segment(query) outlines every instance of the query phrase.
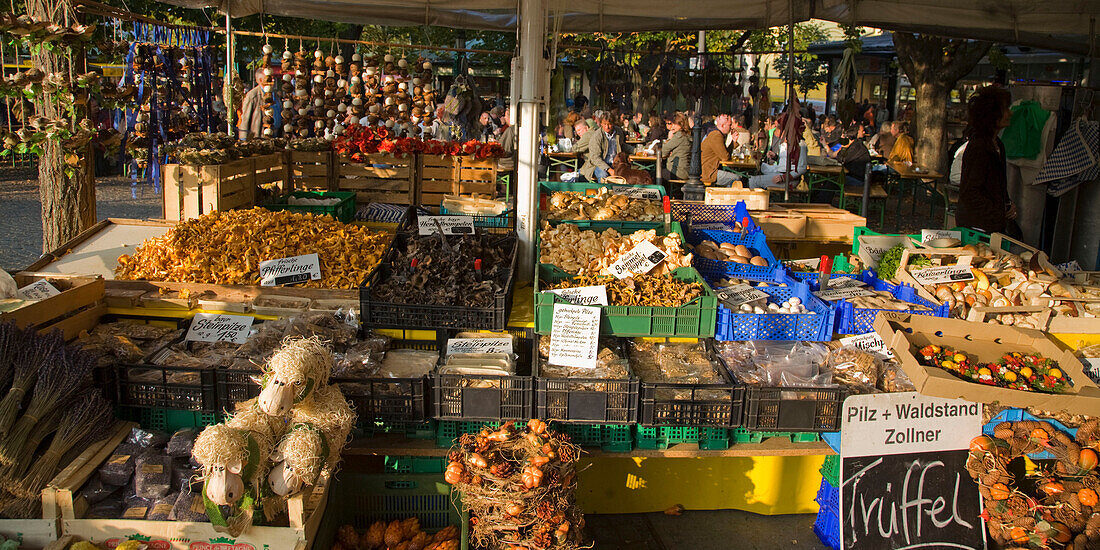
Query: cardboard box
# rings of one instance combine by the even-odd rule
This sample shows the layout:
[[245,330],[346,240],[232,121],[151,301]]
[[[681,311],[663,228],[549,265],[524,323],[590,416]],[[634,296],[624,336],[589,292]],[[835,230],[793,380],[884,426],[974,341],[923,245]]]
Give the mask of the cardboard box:
[[756,212],[752,213],[753,222],[760,226],[769,240],[794,240],[803,239],[806,235],[807,217],[801,213],[781,211],[770,211]]
[[705,189],[705,204],[712,205],[735,205],[739,202],[744,202],[749,211],[763,211],[769,209],[770,192],[765,189],[744,189],[740,183],[736,183],[730,188],[723,188],[710,186]]
[[[1049,411],[1061,411],[1092,416],[1100,415],[1100,390],[1084,372],[1082,364],[1072,353],[1061,348],[1040,331],[950,319],[907,314],[881,313],[875,319],[875,330],[895,356],[920,393],[928,396],[966,399],[972,401],[1015,407],[1035,407]],[[917,358],[920,349],[929,343],[961,351],[982,361],[995,363],[1004,353],[1015,352],[1035,353],[1056,361],[1074,384],[1065,394],[1051,394],[1016,390],[975,383],[959,378],[945,370],[922,365]]]
[[311,492],[295,495],[288,500],[289,527],[253,526],[237,537],[215,530],[212,524],[197,522],[134,520],[118,519],[81,519],[89,504],[76,494],[131,430],[134,424],[119,422],[109,438],[87,449],[55,478],[43,492],[43,516],[60,518],[62,535],[71,535],[95,543],[101,547],[113,548],[121,542],[139,536],[152,548],[163,550],[208,550],[221,548],[235,550],[261,550],[268,549],[307,550],[317,531],[327,503],[327,490],[331,479],[323,478]]

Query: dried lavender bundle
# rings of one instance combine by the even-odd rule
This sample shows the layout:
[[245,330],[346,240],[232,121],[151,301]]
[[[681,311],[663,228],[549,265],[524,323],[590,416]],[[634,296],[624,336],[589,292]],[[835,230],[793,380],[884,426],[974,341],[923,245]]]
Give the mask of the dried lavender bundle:
[[42,336],[32,331],[24,331],[17,340],[12,366],[13,376],[12,384],[4,398],[0,402],[0,434],[6,434],[15,422],[19,410],[27,393],[35,383],[40,370],[63,345],[63,340],[60,332],[56,331],[46,336]]

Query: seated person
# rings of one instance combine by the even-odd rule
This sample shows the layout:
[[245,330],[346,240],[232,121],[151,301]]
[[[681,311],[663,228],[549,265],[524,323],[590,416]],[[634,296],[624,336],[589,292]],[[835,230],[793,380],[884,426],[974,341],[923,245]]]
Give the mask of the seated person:
[[701,144],[701,179],[704,185],[708,186],[715,185],[729,188],[737,178],[735,174],[720,169],[720,162],[729,160],[732,148],[738,144],[735,139],[730,147],[727,143],[727,137],[730,133],[732,125],[731,117],[727,114],[719,114],[714,121],[715,129],[706,135]]
[[571,152],[583,154],[587,153],[589,142],[593,133],[589,128],[586,122],[583,119],[575,121],[573,128],[576,137],[572,144]]
[[914,140],[907,134],[905,122],[895,121],[891,124],[890,134],[896,138],[888,156],[888,162],[899,162],[911,164],[913,162],[914,146]]
[[590,181],[601,181],[609,175],[615,175],[615,170],[611,167],[614,157],[620,152],[625,151],[625,145],[622,133],[615,126],[609,113],[602,113],[599,119],[599,128],[589,131],[593,134],[588,140],[588,147],[585,157],[585,161],[580,170],[581,174]]
[[[752,188],[766,188],[786,185],[791,187],[798,182],[807,169],[807,144],[801,137],[803,131],[802,122],[800,118],[795,121],[793,131],[798,137],[798,149],[792,153],[788,153],[788,146],[786,141],[787,121],[789,114],[783,113],[777,122],[776,138],[778,146],[778,153],[768,152],[768,158],[774,160],[774,164],[761,164],[761,175],[748,177],[748,186]],[[792,169],[787,173],[788,158]]]
[[[830,152],[828,156],[837,160],[844,167],[846,176],[845,181],[845,187],[861,188],[864,184],[864,178],[871,159],[869,151],[861,140],[848,137],[842,137],[839,142],[840,150],[834,153]],[[831,203],[835,193],[833,190],[814,190],[812,201],[816,203]]]

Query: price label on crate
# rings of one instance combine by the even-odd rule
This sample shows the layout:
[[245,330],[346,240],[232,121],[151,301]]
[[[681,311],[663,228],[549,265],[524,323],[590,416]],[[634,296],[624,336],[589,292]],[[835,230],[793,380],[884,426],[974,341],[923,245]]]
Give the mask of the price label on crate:
[[249,316],[203,313],[196,313],[186,335],[186,340],[204,342],[230,342],[240,344],[246,343],[254,318]]
[[460,338],[448,339],[446,354],[449,356],[453,354],[482,353],[500,353],[513,354],[513,339],[509,337],[497,338],[493,338]]
[[417,217],[419,235],[427,235],[438,234],[441,230],[444,235],[469,235],[475,233],[473,217],[457,215],[427,216],[422,215]]
[[259,271],[261,278],[261,286],[280,286],[297,284],[312,280],[321,280],[319,260],[318,254],[303,255],[264,261],[259,264]]
[[842,346],[847,346],[854,347],[863,351],[875,354],[885,359],[892,359],[893,355],[886,345],[882,338],[874,332],[864,334],[844,337],[839,340]]
[[634,198],[656,200],[660,200],[661,196],[659,190],[627,185],[611,185],[610,190],[613,194],[622,195],[630,198]]
[[868,288],[860,287],[843,287],[839,288],[830,288],[814,292],[814,295],[823,300],[828,301],[832,301],[863,296],[873,295],[876,293]]
[[694,223],[690,225],[690,230],[711,230],[730,231],[734,231],[732,223],[730,224],[710,222],[712,223]]
[[945,238],[961,240],[962,236],[961,231],[947,230],[921,229],[921,243],[927,243],[940,238]]
[[596,286],[590,286],[551,290],[546,291],[557,295],[575,305],[608,305],[606,290],[605,285],[598,285]]
[[46,279],[42,279],[24,287],[19,289],[20,296],[27,300],[40,300],[59,295],[61,292]]
[[552,336],[548,360],[550,364],[579,368],[595,368],[597,364],[597,357],[601,315],[601,309],[597,307],[582,306],[567,304],[555,304],[552,323]]
[[973,280],[975,277],[969,266],[947,266],[945,267],[932,267],[912,270],[910,273],[917,282],[923,285],[932,285],[944,283]]
[[868,285],[864,282],[847,276],[843,276],[839,277],[832,277],[827,280],[826,286],[830,288],[847,288],[864,287]]
[[628,252],[622,256],[609,268],[616,277],[620,279],[647,273],[666,259],[667,254],[648,241],[642,241]]
[[728,287],[714,290],[717,297],[728,307],[735,308],[743,304],[768,298],[768,294],[761,291],[746,284],[738,284]]
[[790,266],[799,266],[810,270],[811,271],[815,271],[819,270],[820,264],[820,258],[809,258],[811,259],[788,260],[784,262],[786,264]]

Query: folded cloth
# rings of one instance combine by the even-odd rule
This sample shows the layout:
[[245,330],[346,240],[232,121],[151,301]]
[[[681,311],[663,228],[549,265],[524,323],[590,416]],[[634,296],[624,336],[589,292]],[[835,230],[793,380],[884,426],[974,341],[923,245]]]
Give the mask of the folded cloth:
[[1059,196],[1074,188],[1080,183],[1095,180],[1100,174],[1100,122],[1079,120],[1074,122],[1059,142],[1054,151],[1047,159],[1036,178],[1035,184],[1048,184],[1048,195]]

